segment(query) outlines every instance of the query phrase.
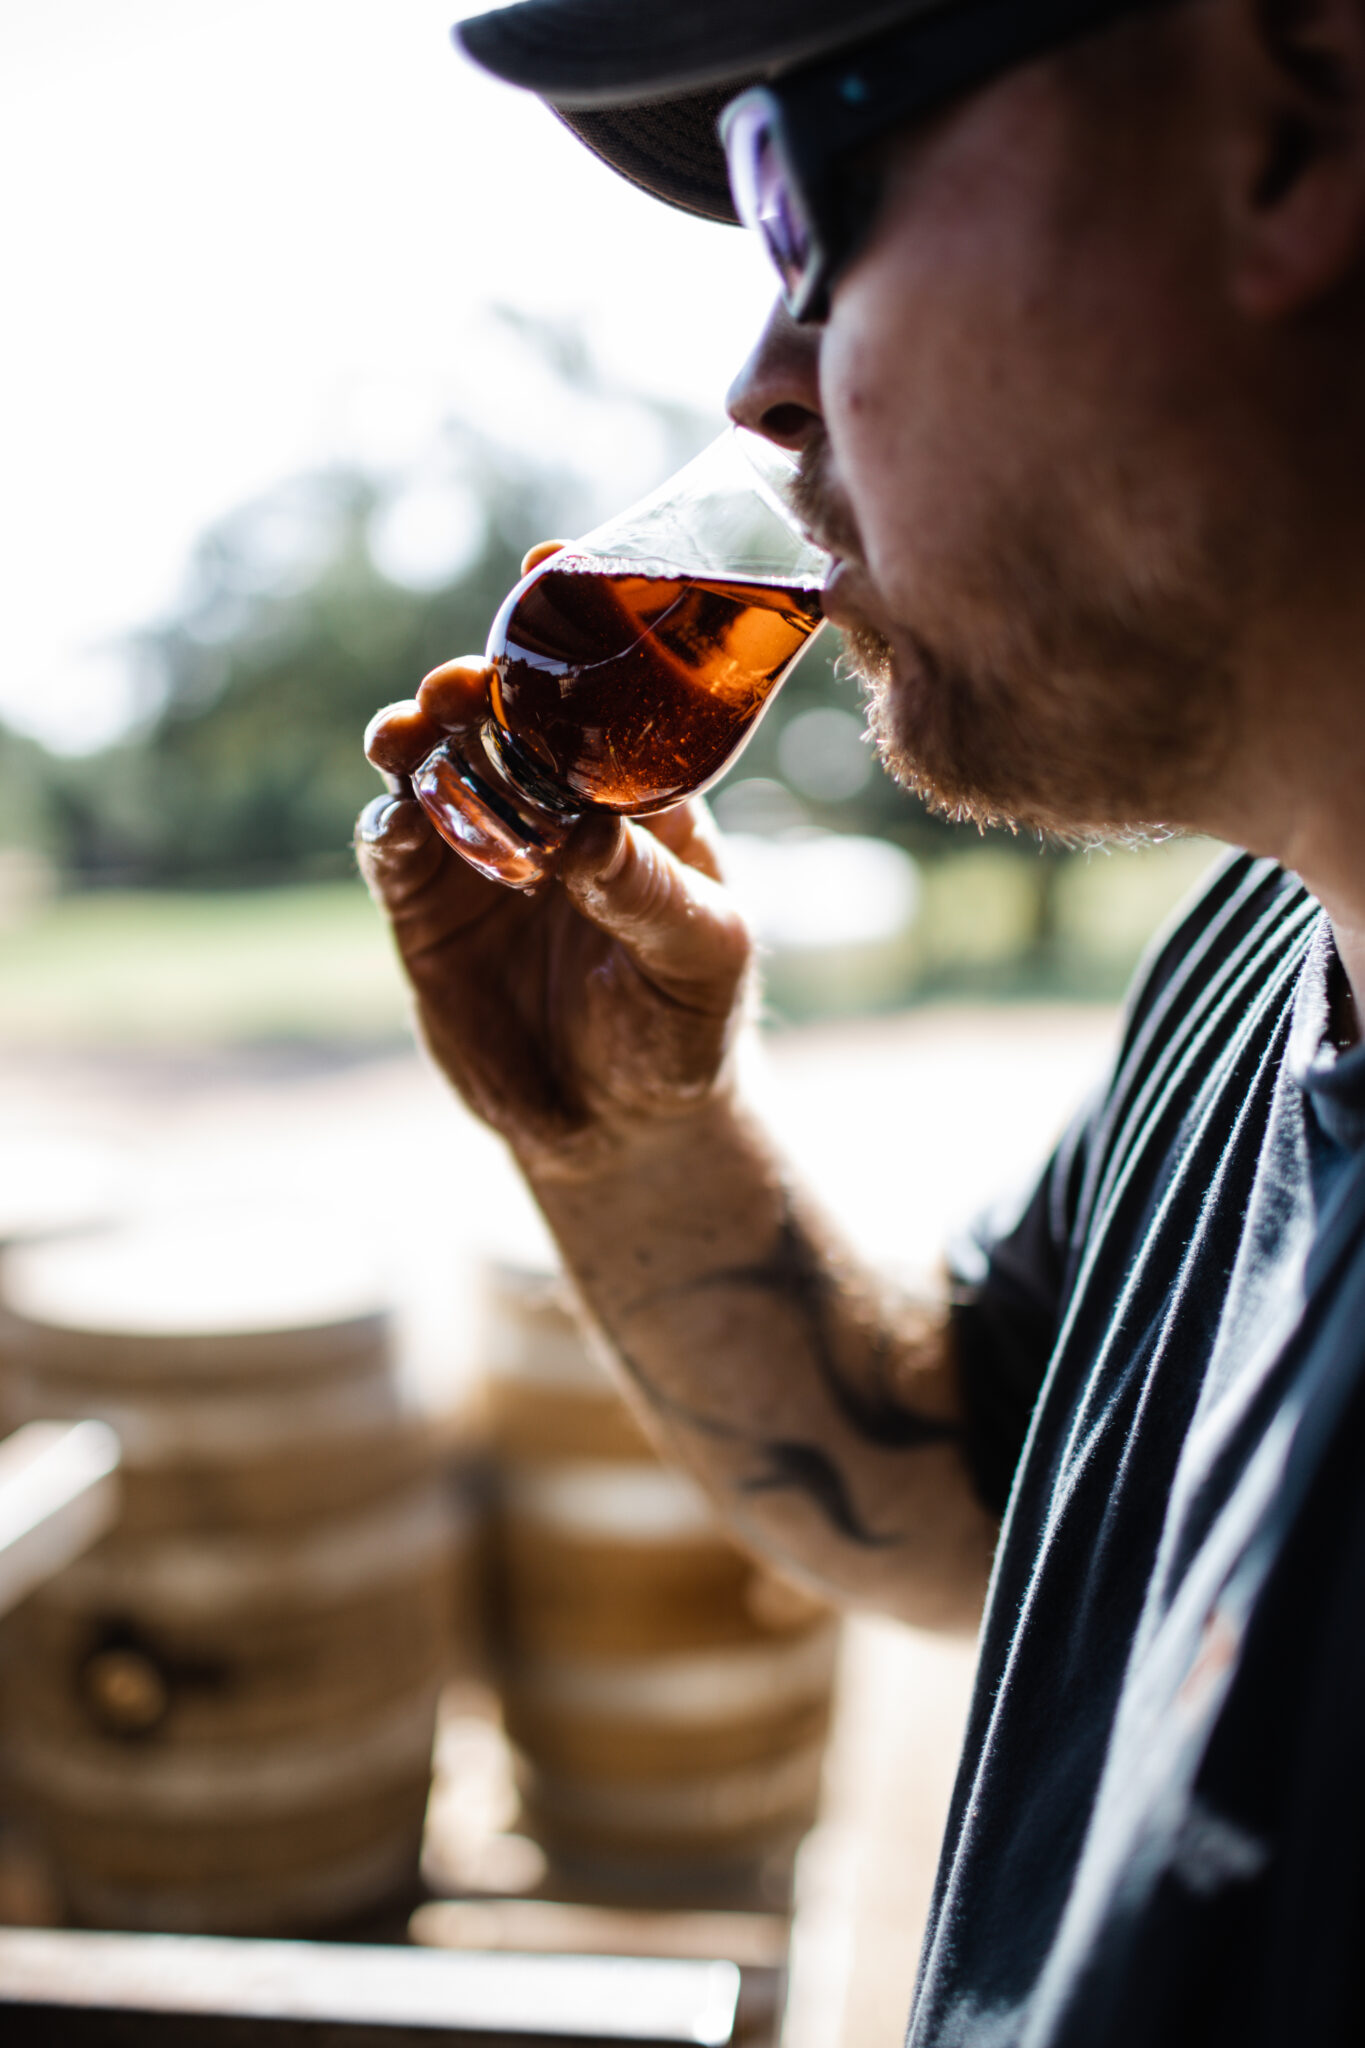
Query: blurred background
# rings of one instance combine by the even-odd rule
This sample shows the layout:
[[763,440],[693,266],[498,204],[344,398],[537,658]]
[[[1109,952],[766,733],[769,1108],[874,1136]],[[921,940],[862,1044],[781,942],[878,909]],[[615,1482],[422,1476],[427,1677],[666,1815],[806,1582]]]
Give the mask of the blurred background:
[[[467,1532],[541,1431],[498,1438],[489,1363],[519,1350],[548,1248],[497,1147],[449,1101],[410,1049],[402,987],[348,852],[352,817],[377,788],[359,750],[366,719],[442,659],[477,649],[529,543],[582,531],[664,477],[719,430],[724,389],[767,312],[768,276],[742,236],[671,214],[599,168],[542,108],[471,74],[449,50],[447,0],[43,0],[19,0],[0,15],[0,158],[8,315],[2,338],[4,666],[0,673],[0,1233],[7,1241],[8,1421],[141,1411],[157,1331],[229,1346],[217,1372],[256,1383],[243,1332],[348,1321],[316,1273],[319,1244],[346,1285],[374,1267],[376,1417],[422,1415]],[[1215,852],[1193,842],[1087,854],[931,821],[881,773],[826,634],[794,674],[714,800],[764,953],[770,1110],[787,1144],[870,1256],[918,1268],[977,1203],[1036,1163],[1107,1057],[1118,999],[1144,944]],[[810,1863],[825,1933],[808,1945],[810,2040],[899,2038],[971,1655],[863,1622],[841,1652],[853,1674],[826,1779],[826,1849]],[[233,1495],[210,1528],[145,1477],[169,1456],[203,1476],[211,1422],[184,1418],[124,1456],[136,1541],[117,1569],[119,1636],[105,1579],[24,1640],[56,1688],[105,1650],[155,1657],[133,1625],[148,1554],[284,1518],[359,1512],[350,1494]],[[423,1866],[430,1895],[548,1897],[543,1848],[480,1864],[468,1841],[520,1826],[482,1735],[500,1712],[465,1598],[461,1723],[445,1748],[444,1835]],[[143,1906],[53,1864],[13,1847],[0,1917],[239,1926],[167,1908],[169,1876],[142,1873]],[[249,1252],[237,1294],[223,1285],[226,1246],[267,1205],[310,1279],[282,1309]],[[118,1397],[84,1366],[34,1364],[53,1329],[132,1344]],[[646,1457],[606,1424],[587,1466]],[[795,1610],[761,1626],[788,1636],[821,1627]],[[167,1306],[166,1274],[214,1276]],[[173,1219],[193,1247],[148,1252]],[[770,1875],[748,1906],[788,1910]]]
[[[659,480],[717,430],[724,390],[767,310],[767,277],[742,237],[662,209],[605,172],[536,104],[473,75],[451,52],[442,0],[173,6],[170,0],[64,1],[5,10],[1,150],[6,158],[3,544],[7,655],[0,681],[0,1014],[7,1043],[384,1039],[402,1032],[401,1000],[348,860],[349,821],[375,786],[356,743],[367,717],[442,658],[477,648],[531,538],[575,533]],[[733,866],[772,955],[770,999],[775,1020],[879,1009],[953,995],[1113,999],[1150,929],[1205,856],[1185,846],[1083,856],[931,822],[889,784],[863,741],[856,687],[835,677],[828,635],[792,679],[716,802],[741,844]]]

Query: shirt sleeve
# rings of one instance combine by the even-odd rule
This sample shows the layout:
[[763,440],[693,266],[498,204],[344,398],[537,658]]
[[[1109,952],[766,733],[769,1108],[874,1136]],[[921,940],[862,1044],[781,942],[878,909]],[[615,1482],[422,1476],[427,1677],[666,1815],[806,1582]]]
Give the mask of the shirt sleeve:
[[1089,1109],[1073,1122],[1030,1193],[992,1208],[950,1246],[949,1263],[953,1325],[966,1418],[965,1456],[982,1501],[996,1514],[1003,1514],[1034,1408],[1060,1328],[1091,1118]]

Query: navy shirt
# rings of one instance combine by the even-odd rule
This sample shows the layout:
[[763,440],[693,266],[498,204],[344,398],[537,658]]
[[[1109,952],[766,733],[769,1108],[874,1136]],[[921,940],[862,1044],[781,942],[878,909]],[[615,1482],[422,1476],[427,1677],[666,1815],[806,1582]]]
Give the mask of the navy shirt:
[[1298,884],[1271,864],[1239,856],[1224,864],[1141,979],[1110,1085],[1070,1131],[1023,1210],[958,1249],[958,1326],[978,1486],[1007,1510],[984,1628],[981,1661],[910,2024],[913,2048],[1195,2048],[1365,2041],[1365,1049],[1338,1056],[1329,1023],[1342,975],[1323,913]]

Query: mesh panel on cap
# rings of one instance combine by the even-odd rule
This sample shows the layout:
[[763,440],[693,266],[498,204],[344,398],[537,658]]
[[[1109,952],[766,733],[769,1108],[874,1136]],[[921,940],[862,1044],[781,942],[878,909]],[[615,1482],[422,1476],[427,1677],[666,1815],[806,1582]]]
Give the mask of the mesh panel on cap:
[[749,81],[740,81],[725,87],[625,108],[554,110],[594,153],[634,184],[682,209],[709,219],[737,224],[716,125],[721,110]]

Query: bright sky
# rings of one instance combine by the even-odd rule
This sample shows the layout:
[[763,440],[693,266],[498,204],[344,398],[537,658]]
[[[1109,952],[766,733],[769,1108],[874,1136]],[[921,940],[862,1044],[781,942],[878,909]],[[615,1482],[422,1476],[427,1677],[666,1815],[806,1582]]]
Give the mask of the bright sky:
[[0,717],[67,748],[99,744],[118,728],[128,697],[110,642],[172,601],[194,536],[215,517],[290,472],[341,456],[393,466],[416,460],[436,421],[453,410],[586,462],[599,420],[558,415],[486,316],[492,304],[581,321],[607,378],[715,408],[758,328],[771,292],[764,264],[739,233],[693,221],[641,196],[595,162],[534,100],[493,84],[453,55],[447,30],[461,0],[10,0],[0,13],[0,269],[7,311],[0,332],[0,536],[7,652],[0,670]]

